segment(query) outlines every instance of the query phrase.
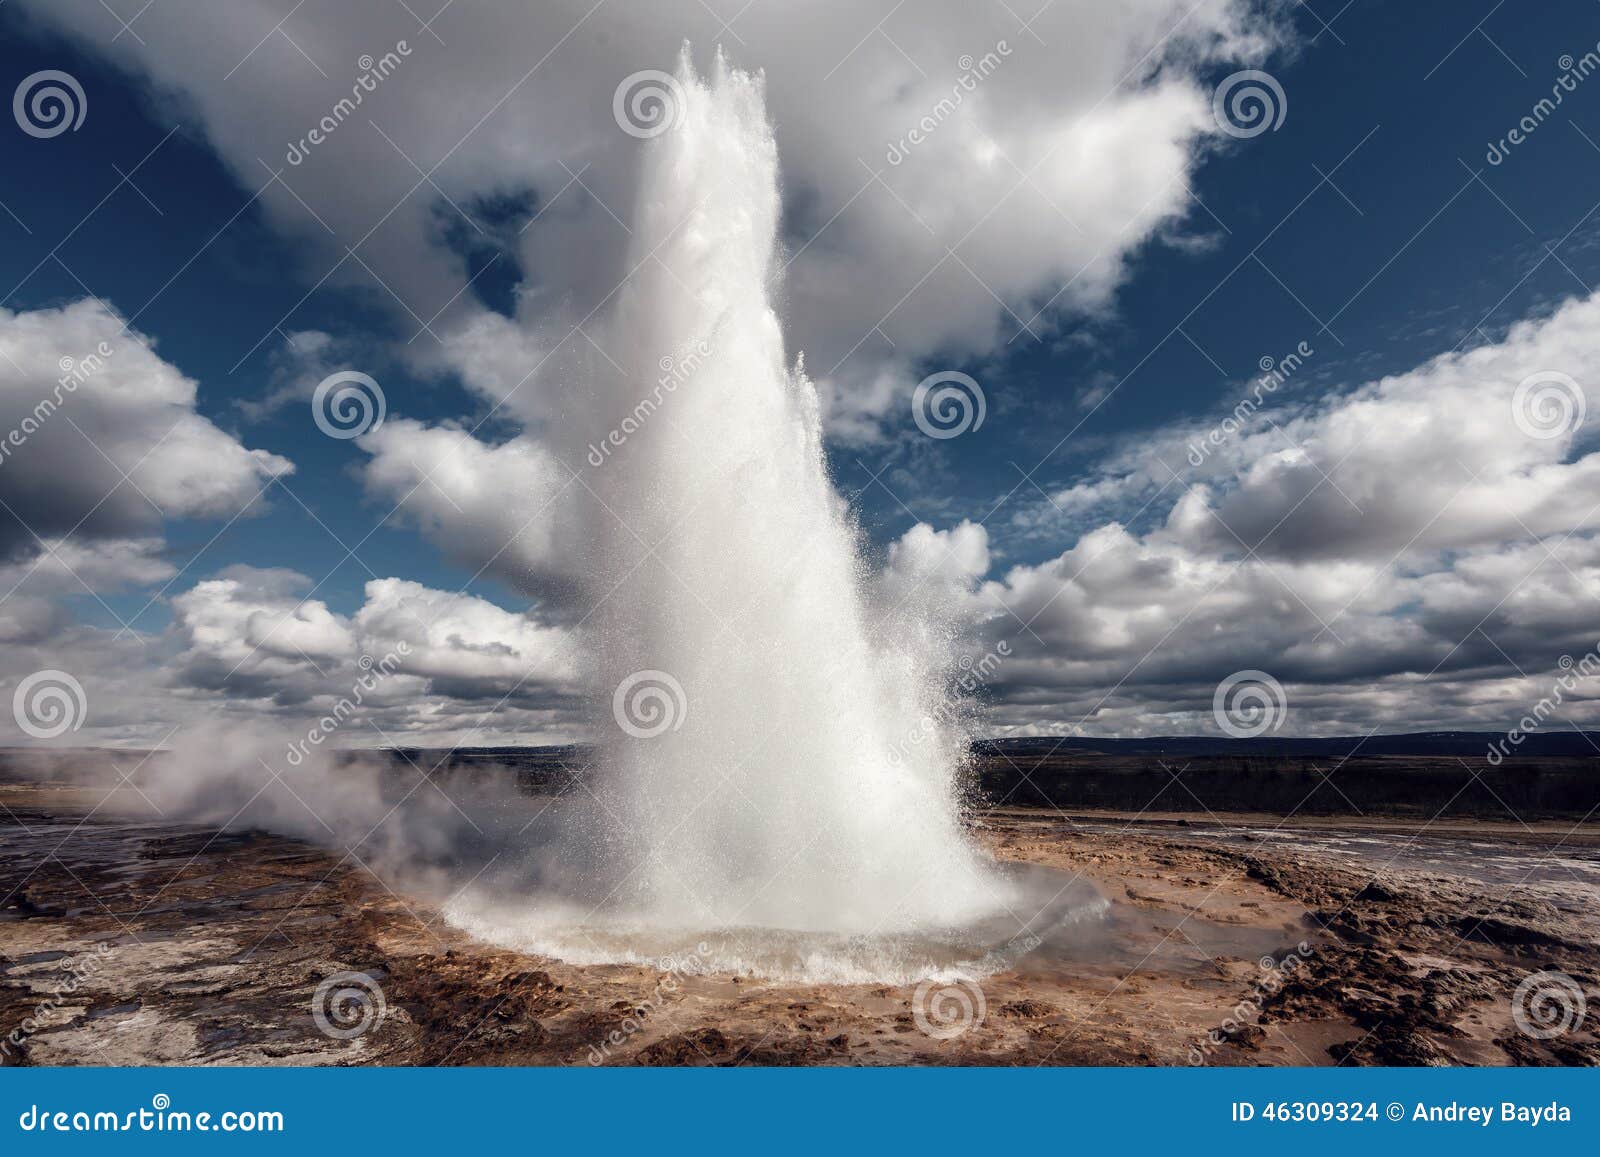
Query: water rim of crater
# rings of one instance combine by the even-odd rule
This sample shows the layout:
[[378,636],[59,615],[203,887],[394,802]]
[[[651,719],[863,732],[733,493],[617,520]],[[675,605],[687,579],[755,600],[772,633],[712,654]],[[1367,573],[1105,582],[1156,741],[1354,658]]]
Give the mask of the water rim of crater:
[[905,985],[925,980],[976,980],[1015,968],[1025,957],[1051,953],[1051,944],[1073,940],[1107,922],[1113,905],[1089,879],[1031,865],[1012,865],[1005,874],[1018,886],[1020,902],[969,923],[866,934],[735,925],[716,929],[664,925],[626,912],[597,914],[552,896],[513,901],[484,892],[459,894],[442,910],[447,923],[486,943],[579,966],[633,965],[681,976],[733,975],[790,983],[842,985],[878,984]]

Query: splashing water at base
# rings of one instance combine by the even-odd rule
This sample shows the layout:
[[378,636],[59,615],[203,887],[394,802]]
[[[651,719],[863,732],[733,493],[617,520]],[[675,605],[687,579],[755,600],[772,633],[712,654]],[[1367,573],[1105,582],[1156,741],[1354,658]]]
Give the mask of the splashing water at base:
[[577,965],[638,964],[685,975],[728,973],[810,984],[911,984],[923,979],[977,981],[995,973],[1070,960],[1077,948],[1098,954],[1112,905],[1091,882],[1056,872],[1018,865],[995,882],[1018,902],[1014,912],[1006,909],[953,926],[932,923],[900,930],[853,934],[830,931],[713,924],[678,926],[647,913],[596,912],[581,905],[547,898],[533,902],[492,901],[482,892],[474,902],[454,904],[451,921],[477,937],[517,950],[549,956]]
[[817,394],[799,366],[790,369],[771,295],[777,278],[778,156],[765,114],[762,81],[718,61],[711,78],[695,75],[686,52],[677,74],[677,124],[646,144],[628,268],[633,271],[595,343],[594,392],[582,408],[598,428],[629,431],[584,478],[594,495],[595,579],[603,710],[596,722],[601,751],[592,809],[564,808],[559,837],[536,858],[537,897],[507,901],[505,884],[482,886],[452,904],[449,917],[471,933],[520,948],[588,963],[658,959],[701,944],[726,945],[707,967],[856,979],[900,979],[988,951],[970,931],[1006,908],[1014,887],[971,845],[961,827],[955,778],[966,736],[945,725],[938,631],[874,627],[867,581],[848,516],[825,471]]

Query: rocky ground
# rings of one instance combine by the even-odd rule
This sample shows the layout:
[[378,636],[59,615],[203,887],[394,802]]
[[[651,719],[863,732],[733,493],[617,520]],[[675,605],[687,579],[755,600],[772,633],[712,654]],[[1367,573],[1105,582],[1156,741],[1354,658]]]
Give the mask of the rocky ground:
[[[1540,866],[1524,886],[1325,850],[1315,829],[1285,844],[1255,826],[1207,830],[1180,818],[1069,817],[1020,809],[989,817],[975,832],[999,856],[1092,880],[1113,907],[1077,952],[1033,952],[974,986],[805,986],[738,976],[683,976],[635,966],[575,967],[486,946],[445,925],[433,903],[394,891],[356,859],[257,831],[220,832],[92,814],[76,794],[9,786],[0,793],[0,1024],[3,1064],[874,1064],[1600,1064],[1600,915],[1595,826],[1429,832]],[[324,999],[321,1025],[312,1010],[323,982],[360,987],[363,1000]],[[1382,851],[1410,846],[1407,828],[1373,822]],[[1515,994],[1530,974],[1564,973],[1575,989],[1539,981]],[[1537,1034],[1522,1031],[1513,1014],[1519,1000]]]

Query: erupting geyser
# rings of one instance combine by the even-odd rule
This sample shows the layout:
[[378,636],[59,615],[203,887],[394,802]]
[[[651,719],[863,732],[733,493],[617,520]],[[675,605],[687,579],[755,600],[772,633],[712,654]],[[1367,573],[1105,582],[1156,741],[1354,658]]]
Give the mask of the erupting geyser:
[[452,918],[487,937],[582,961],[661,956],[664,932],[711,945],[713,966],[771,968],[773,936],[800,971],[839,971],[841,945],[855,944],[846,974],[925,969],[931,962],[888,961],[910,937],[972,925],[1004,904],[1010,889],[961,831],[955,779],[965,737],[940,723],[945,680],[916,637],[875,628],[851,522],[825,471],[816,391],[798,364],[791,366],[772,299],[780,271],[778,165],[760,80],[718,61],[711,78],[696,77],[686,54],[668,98],[676,125],[647,143],[626,280],[603,327],[588,418],[621,437],[585,430],[597,547],[592,615],[600,663],[594,820],[577,831],[567,822],[552,863],[586,865],[563,885],[565,904],[545,895],[529,908],[481,897],[456,903]]

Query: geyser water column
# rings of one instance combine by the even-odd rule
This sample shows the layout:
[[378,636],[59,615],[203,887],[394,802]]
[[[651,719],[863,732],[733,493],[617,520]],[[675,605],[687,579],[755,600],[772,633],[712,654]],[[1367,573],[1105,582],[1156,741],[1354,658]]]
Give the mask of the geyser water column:
[[778,160],[759,79],[718,61],[709,80],[695,76],[685,56],[667,100],[675,125],[647,142],[627,282],[607,327],[606,347],[620,368],[608,391],[613,415],[632,415],[643,399],[660,400],[596,474],[605,551],[598,576],[603,794],[617,826],[611,846],[637,869],[617,890],[622,905],[655,921],[694,927],[748,926],[861,933],[964,923],[995,907],[999,889],[959,827],[954,777],[960,737],[932,733],[942,678],[917,655],[871,635],[853,529],[824,469],[817,394],[798,365],[791,369],[773,299],[780,278]]
[[911,633],[871,629],[867,575],[845,507],[825,472],[817,394],[798,363],[790,366],[773,297],[780,278],[778,160],[759,79],[718,61],[710,78],[696,76],[686,55],[664,96],[672,127],[646,142],[626,280],[593,343],[599,348],[589,418],[588,448],[584,483],[595,499],[592,626],[601,671],[595,725],[600,751],[591,784],[599,824],[570,827],[562,860],[590,865],[563,905],[542,894],[518,917],[505,895],[494,905],[457,904],[455,919],[487,937],[579,961],[660,957],[665,932],[689,932],[712,948],[706,967],[782,968],[751,942],[784,943],[781,957],[811,975],[901,975],[932,963],[892,959],[915,934],[969,926],[1004,906],[1010,887],[968,840],[960,824],[955,777],[966,739],[946,724],[944,679]]

